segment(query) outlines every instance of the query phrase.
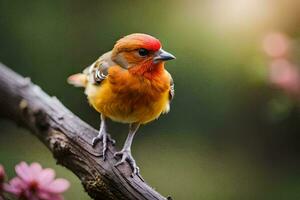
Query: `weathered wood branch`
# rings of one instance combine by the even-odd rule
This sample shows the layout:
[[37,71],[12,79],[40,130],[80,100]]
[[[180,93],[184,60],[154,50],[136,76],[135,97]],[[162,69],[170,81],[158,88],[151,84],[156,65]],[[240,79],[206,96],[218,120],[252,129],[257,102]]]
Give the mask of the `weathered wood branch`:
[[101,157],[101,142],[94,149],[91,145],[92,138],[97,135],[97,131],[86,123],[80,119],[65,107],[61,103],[56,97],[50,97],[37,86],[32,83],[29,78],[24,78],[0,63],[0,117],[8,118],[20,125],[28,129],[42,141],[49,149],[52,152],[58,163],[66,167],[79,177],[86,191],[93,199],[102,200],[110,199],[117,200],[123,199],[142,200],[160,200],[167,199],[158,193],[136,176],[131,178],[131,170],[128,163],[117,167],[113,167],[117,160],[113,157],[115,149],[110,143],[106,162]]

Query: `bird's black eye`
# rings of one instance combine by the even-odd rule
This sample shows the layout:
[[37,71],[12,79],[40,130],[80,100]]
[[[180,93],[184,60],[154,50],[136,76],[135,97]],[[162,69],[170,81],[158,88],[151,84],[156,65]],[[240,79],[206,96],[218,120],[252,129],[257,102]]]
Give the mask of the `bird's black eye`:
[[138,50],[139,55],[145,57],[143,56],[147,56],[149,53],[149,51],[147,49],[141,48]]

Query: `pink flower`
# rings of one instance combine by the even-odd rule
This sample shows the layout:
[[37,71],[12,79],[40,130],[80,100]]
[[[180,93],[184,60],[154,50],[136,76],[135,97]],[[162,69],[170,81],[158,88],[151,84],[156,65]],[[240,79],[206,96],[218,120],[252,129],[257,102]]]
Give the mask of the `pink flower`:
[[5,171],[3,166],[0,164],[0,186],[4,181],[5,175]]
[[54,170],[50,169],[42,169],[41,165],[37,163],[33,163],[29,166],[26,162],[22,162],[16,166],[15,169],[18,176],[10,180],[9,184],[6,184],[4,188],[6,192],[12,193],[19,198],[30,200],[62,200],[63,198],[60,194],[68,189],[70,185],[68,181],[64,179],[55,179],[55,174]]
[[272,84],[290,94],[297,95],[295,96],[299,95],[300,91],[300,76],[299,71],[296,66],[291,63],[287,60],[283,59],[276,59],[272,61],[272,62],[269,69],[269,78]]
[[2,195],[3,189],[3,185],[5,177],[5,171],[2,165],[0,165],[0,200],[2,200],[1,193]]
[[290,42],[288,37],[282,33],[278,32],[275,32],[267,34],[263,41],[263,48],[266,54],[271,57],[274,58],[282,57],[289,53],[288,52],[290,48]]

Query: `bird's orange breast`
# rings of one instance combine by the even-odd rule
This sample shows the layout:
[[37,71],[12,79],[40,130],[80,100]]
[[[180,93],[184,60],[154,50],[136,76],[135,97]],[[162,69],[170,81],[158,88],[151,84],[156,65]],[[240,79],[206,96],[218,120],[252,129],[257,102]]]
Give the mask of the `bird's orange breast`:
[[127,70],[125,70],[118,66],[114,66],[109,69],[109,76],[98,86],[90,84],[87,86],[86,93],[88,95],[88,99],[91,105],[99,112],[116,121],[128,123],[138,122],[144,124],[158,118],[160,114],[168,110],[169,104],[169,100],[170,78],[164,69],[159,72],[155,72],[155,75],[150,78],[140,75],[131,73]]

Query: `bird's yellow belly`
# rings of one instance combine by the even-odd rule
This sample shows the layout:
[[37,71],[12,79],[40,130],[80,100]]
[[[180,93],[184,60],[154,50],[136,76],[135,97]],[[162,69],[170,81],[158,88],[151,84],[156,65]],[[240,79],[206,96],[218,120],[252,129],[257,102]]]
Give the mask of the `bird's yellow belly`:
[[130,123],[137,122],[144,124],[149,122],[159,117],[163,113],[168,111],[169,107],[169,96],[168,87],[165,87],[165,89],[158,89],[152,88],[147,84],[136,87],[131,83],[127,85],[125,84],[116,86],[111,84],[108,80],[105,80],[100,86],[88,85],[86,89],[87,96],[90,103],[97,111],[101,113],[115,121],[126,123]]

